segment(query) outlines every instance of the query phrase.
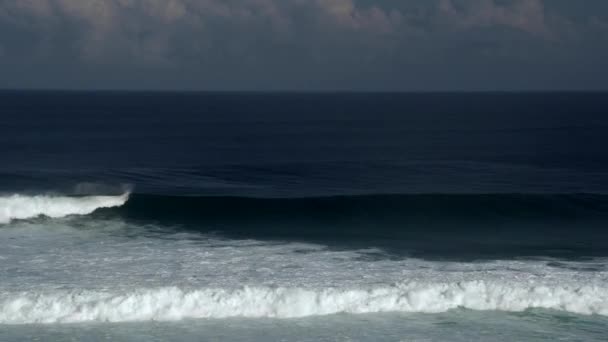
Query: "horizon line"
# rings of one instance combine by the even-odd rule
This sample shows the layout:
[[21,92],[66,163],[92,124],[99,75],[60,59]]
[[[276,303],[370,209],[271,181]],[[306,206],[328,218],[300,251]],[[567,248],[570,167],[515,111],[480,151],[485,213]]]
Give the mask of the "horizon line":
[[110,88],[77,89],[71,88],[58,89],[52,88],[0,88],[0,93],[23,92],[88,93],[209,93],[213,93],[268,94],[435,94],[500,93],[510,93],[514,94],[531,93],[542,93],[546,94],[553,93],[608,93],[608,89],[524,89],[502,90],[477,90],[473,89],[469,90],[353,90],[339,89],[333,90],[323,89],[319,90],[289,89],[277,90],[273,89],[255,90],[226,90],[218,89],[214,90],[202,89],[123,89],[118,88],[114,89]]

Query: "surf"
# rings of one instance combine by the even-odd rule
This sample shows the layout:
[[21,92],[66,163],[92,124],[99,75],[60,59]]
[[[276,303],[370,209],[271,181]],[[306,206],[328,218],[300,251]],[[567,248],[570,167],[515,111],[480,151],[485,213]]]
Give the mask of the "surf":
[[128,201],[130,194],[128,192],[118,196],[64,196],[36,195],[32,196],[16,194],[0,197],[0,224],[4,224],[9,223],[14,220],[30,219],[42,216],[52,218],[60,218],[72,215],[87,215],[92,213],[98,209],[119,207],[123,205]]
[[511,312],[519,312],[531,309],[546,309],[586,315],[594,314],[608,316],[608,289],[605,285],[583,284],[576,286],[507,281],[477,280],[471,281],[430,283],[417,281],[409,281],[384,287],[353,289],[331,288],[315,289],[280,287],[244,287],[240,289],[182,289],[178,287],[170,287],[154,289],[137,289],[130,292],[120,293],[93,291],[61,291],[53,293],[25,293],[0,296],[0,324],[65,323],[74,323],[94,321],[109,322],[154,321],[173,321],[185,319],[210,319],[237,317],[286,319],[337,314],[363,314],[387,312],[438,313],[458,309],[486,311],[491,310]]

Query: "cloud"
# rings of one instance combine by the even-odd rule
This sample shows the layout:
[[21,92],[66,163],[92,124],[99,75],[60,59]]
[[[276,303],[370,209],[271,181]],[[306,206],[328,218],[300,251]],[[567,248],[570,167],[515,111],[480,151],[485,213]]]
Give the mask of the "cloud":
[[468,0],[464,2],[458,2],[455,0],[439,0],[438,5],[438,12],[442,19],[456,27],[463,29],[477,28],[484,28],[502,26],[520,30],[535,35],[545,37],[550,37],[551,33],[546,24],[545,15],[545,8],[542,0],[516,0],[500,3],[494,0]]
[[[65,54],[74,53],[73,58],[96,64],[125,63],[166,66],[179,64],[183,58],[195,59],[197,55],[203,60],[217,51],[244,53],[247,49],[277,41],[282,44],[297,45],[313,50],[326,46],[325,41],[340,45],[359,44],[361,49],[372,46],[382,50],[378,36],[399,36],[402,44],[407,45],[407,38],[426,33],[427,39],[435,39],[437,32],[466,31],[478,28],[508,27],[539,37],[547,38],[553,34],[547,24],[545,7],[542,0],[460,0],[406,1],[402,2],[350,0],[20,0],[16,1],[0,1],[0,27],[10,25],[12,30],[22,30],[32,46],[38,46],[31,52],[47,56],[55,48]],[[11,50],[10,44],[3,44],[6,50]],[[387,50],[395,47],[386,45]]]
[[96,62],[134,59],[146,63],[170,63],[173,43],[184,39],[183,34],[189,35],[194,47],[206,44],[204,39],[218,41],[218,36],[227,32],[238,32],[244,36],[256,35],[262,39],[267,39],[268,35],[288,36],[296,30],[310,30],[311,34],[319,30],[345,30],[357,33],[369,33],[384,34],[392,32],[400,25],[401,15],[397,10],[385,10],[377,6],[361,6],[353,0],[55,0],[21,0],[0,2],[1,25],[16,18],[24,22],[24,26],[46,28],[33,33],[43,40],[67,27],[71,34],[62,37],[71,45],[81,52],[81,58]]
[[608,41],[608,19],[603,19],[596,16],[594,16],[589,20],[589,24],[590,30],[591,32],[602,40],[606,41],[607,39]]
[[372,6],[368,8],[358,8],[353,0],[316,0],[317,6],[332,18],[336,24],[349,29],[383,33],[387,33],[393,31],[400,25],[401,19],[401,15],[399,11],[395,10],[386,11],[377,6]]
[[0,23],[14,25],[18,27],[22,27],[36,19],[45,21],[53,17],[53,11],[51,6],[49,0],[24,0],[22,1],[12,1],[0,2]]
[[584,5],[579,2],[534,0],[175,0],[0,0],[0,73],[12,72],[18,84],[28,84],[21,75],[27,75],[29,70],[79,79],[85,85],[89,79],[106,79],[111,87],[117,79],[135,82],[142,79],[157,81],[192,79],[192,84],[265,80],[271,78],[322,84],[349,84],[360,78],[383,80],[394,78],[394,82],[417,82],[425,77],[402,77],[408,69],[417,75],[434,74],[447,75],[446,66],[469,66],[511,63],[545,64],[549,61],[588,61],[591,57],[598,65],[608,49],[602,48],[608,36],[608,17],[599,9],[608,7],[603,0],[594,0],[596,5]]

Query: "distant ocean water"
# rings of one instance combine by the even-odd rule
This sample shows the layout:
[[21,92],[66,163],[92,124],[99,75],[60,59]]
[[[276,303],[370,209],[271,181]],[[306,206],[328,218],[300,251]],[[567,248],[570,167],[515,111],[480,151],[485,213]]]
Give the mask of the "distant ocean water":
[[339,93],[329,94],[84,92],[32,92],[0,91],[0,341],[85,339],[94,340],[315,340],[421,341],[604,340],[608,332],[608,94],[602,93]]

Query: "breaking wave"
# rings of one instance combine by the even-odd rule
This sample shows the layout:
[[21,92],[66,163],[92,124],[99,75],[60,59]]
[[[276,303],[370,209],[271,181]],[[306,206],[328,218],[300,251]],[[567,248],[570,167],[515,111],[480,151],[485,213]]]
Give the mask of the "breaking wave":
[[292,318],[343,313],[356,314],[386,312],[406,312],[437,313],[459,308],[477,310],[522,311],[529,309],[544,309],[557,310],[580,314],[596,314],[608,316],[608,288],[603,284],[587,284],[576,287],[565,285],[547,285],[542,284],[477,280],[452,283],[426,283],[413,281],[390,286],[366,289],[350,289],[328,288],[320,290],[297,288],[246,287],[234,290],[218,289],[203,289],[187,290],[174,287],[140,290],[120,294],[94,291],[69,291],[49,293],[0,294],[0,324],[71,323],[92,321],[115,322],[142,321],[170,321],[192,318],[262,317],[277,318]]
[[129,197],[129,192],[119,196],[84,196],[80,197],[62,196],[48,196],[44,195],[28,196],[18,194],[0,197],[0,224],[7,223],[15,219],[27,219],[42,216],[57,218],[73,215],[86,215],[91,213],[100,208],[104,208],[119,207],[126,203]]

